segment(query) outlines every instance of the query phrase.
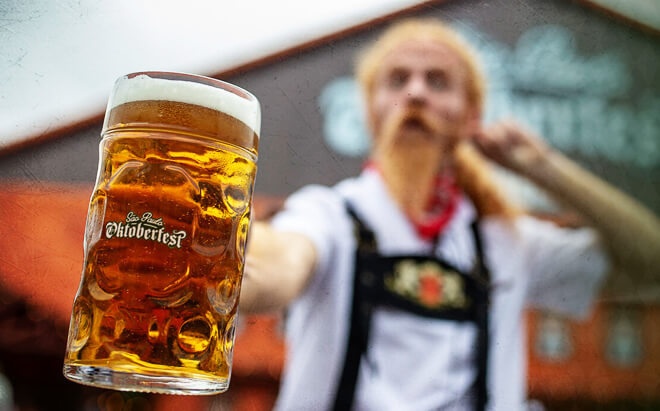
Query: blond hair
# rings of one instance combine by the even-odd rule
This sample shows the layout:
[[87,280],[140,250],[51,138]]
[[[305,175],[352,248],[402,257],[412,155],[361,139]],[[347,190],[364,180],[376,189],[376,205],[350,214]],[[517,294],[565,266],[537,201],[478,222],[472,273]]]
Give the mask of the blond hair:
[[507,199],[505,194],[497,182],[492,165],[476,150],[472,144],[462,142],[457,145],[454,151],[455,171],[458,184],[474,204],[478,214],[483,217],[490,216],[497,216],[511,219],[521,214],[523,210]]
[[372,97],[375,77],[384,58],[392,51],[402,44],[412,40],[428,40],[445,45],[460,58],[466,71],[466,79],[467,85],[466,90],[468,101],[473,108],[480,112],[483,105],[485,81],[475,54],[469,45],[460,35],[440,21],[435,19],[408,19],[393,25],[387,30],[367,49],[359,56],[356,69],[356,77],[368,103]]
[[[432,41],[443,44],[459,57],[466,72],[466,97],[472,109],[479,114],[482,110],[485,92],[485,81],[475,54],[466,41],[455,31],[436,19],[408,19],[391,26],[367,49],[359,57],[356,69],[356,76],[368,106],[373,96],[375,77],[384,58],[391,52],[402,44],[412,40]],[[491,166],[485,158],[468,143],[460,143],[454,151],[455,167],[458,182],[474,204],[480,216],[496,215],[507,218],[512,218],[520,213],[519,209],[506,199],[492,175],[493,171]]]

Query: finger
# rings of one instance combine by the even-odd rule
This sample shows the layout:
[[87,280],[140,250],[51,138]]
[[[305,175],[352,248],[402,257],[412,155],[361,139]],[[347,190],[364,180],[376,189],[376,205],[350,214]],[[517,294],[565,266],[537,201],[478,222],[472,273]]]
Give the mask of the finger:
[[544,140],[539,135],[527,128],[515,122],[508,122],[507,127],[510,137],[509,137],[516,146],[525,146],[531,149],[541,152],[547,151],[549,148]]
[[492,126],[488,131],[486,135],[486,146],[491,150],[495,150],[500,151],[506,144],[507,132],[503,124],[498,123]]
[[488,131],[482,130],[472,135],[472,141],[474,145],[478,150],[487,155],[487,152],[491,150],[492,141]]
[[480,134],[477,140],[475,145],[478,151],[482,153],[486,157],[496,162],[500,162],[501,155],[497,141],[497,137],[493,137],[495,133],[494,134],[491,129],[488,134],[484,133]]
[[485,134],[486,134],[486,130],[480,129],[470,135],[468,141],[473,143],[477,146],[478,146],[482,145],[487,138]]

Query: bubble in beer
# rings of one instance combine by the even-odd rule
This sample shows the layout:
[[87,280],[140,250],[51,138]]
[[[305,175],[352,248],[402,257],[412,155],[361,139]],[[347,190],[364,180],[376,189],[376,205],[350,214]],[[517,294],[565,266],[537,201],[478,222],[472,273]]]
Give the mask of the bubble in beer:
[[205,318],[200,316],[188,320],[183,323],[178,333],[178,344],[181,349],[189,353],[202,353],[209,347],[211,336],[211,326]]
[[72,318],[69,330],[69,335],[68,339],[69,343],[69,347],[68,351],[76,351],[81,349],[87,342],[89,338],[92,322],[90,306],[87,300],[81,297],[76,300],[74,306]]

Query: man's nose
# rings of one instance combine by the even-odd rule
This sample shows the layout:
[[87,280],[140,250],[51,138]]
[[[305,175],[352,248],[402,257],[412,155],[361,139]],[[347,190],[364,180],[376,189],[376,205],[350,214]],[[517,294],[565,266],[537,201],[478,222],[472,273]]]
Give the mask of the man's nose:
[[406,99],[409,104],[425,104],[428,92],[426,83],[421,76],[412,76],[409,80],[405,90],[406,95]]

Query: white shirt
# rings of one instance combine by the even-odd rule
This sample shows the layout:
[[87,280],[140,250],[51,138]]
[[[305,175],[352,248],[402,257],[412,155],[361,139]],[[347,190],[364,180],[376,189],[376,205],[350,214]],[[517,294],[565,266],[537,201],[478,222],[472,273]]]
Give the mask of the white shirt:
[[[331,407],[343,365],[349,327],[356,241],[353,235],[353,223],[345,210],[345,200],[349,201],[362,221],[374,232],[380,253],[384,255],[418,254],[431,253],[432,244],[419,237],[414,227],[392,200],[378,173],[368,170],[356,178],[345,180],[334,187],[308,186],[291,196],[272,223],[277,230],[301,233],[314,243],[318,256],[314,275],[304,291],[289,307],[286,325],[288,351],[276,410],[326,410]],[[593,232],[587,229],[569,230],[525,216],[510,222],[489,218],[479,221],[486,261],[494,287],[491,297],[489,369],[488,382],[490,397],[489,409],[512,411],[523,409],[526,396],[525,353],[523,310],[527,304],[576,317],[585,316],[607,268],[607,261]],[[474,358],[477,330],[474,324],[426,318],[389,308],[378,308],[373,313],[367,357],[361,363],[354,404],[356,410],[377,411],[472,410],[470,388],[476,375]],[[475,259],[474,240],[469,226],[476,214],[472,204],[464,198],[442,236],[435,253],[464,272],[471,269]]]

